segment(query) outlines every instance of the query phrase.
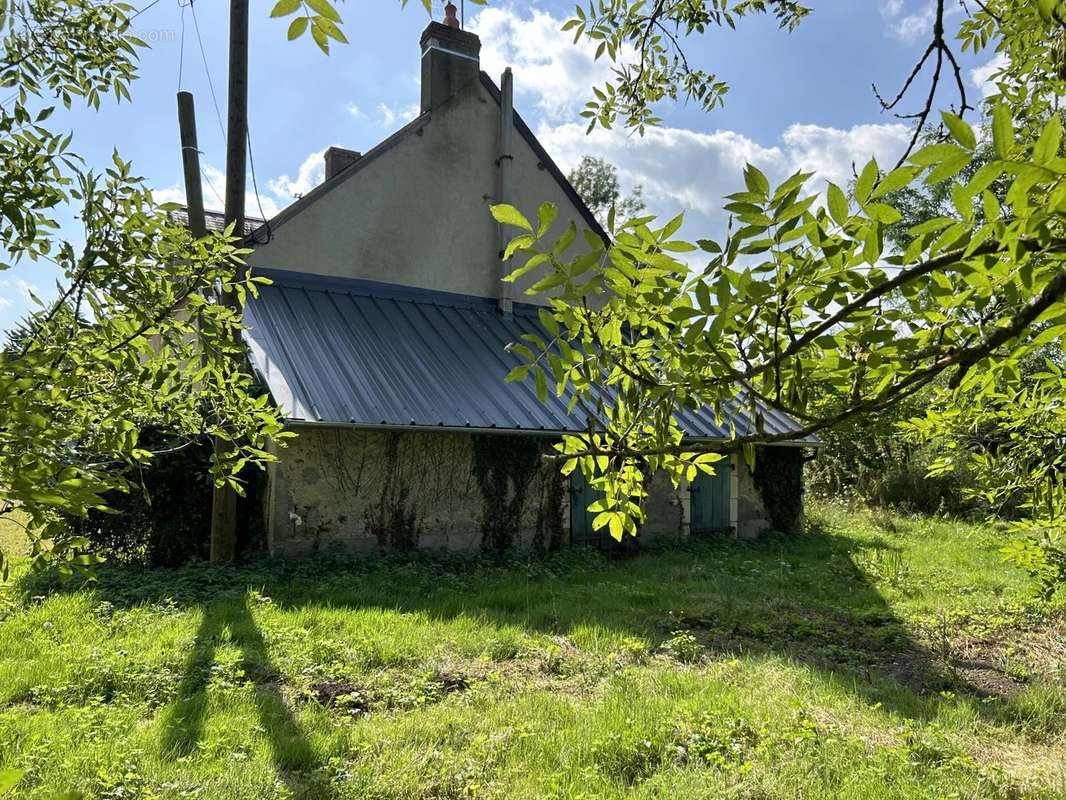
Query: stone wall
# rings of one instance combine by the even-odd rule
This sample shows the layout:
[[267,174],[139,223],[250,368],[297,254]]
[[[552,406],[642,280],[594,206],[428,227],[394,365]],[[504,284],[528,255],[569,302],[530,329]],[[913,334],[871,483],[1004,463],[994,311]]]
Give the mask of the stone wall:
[[738,453],[732,456],[734,468],[731,497],[735,498],[736,510],[734,515],[736,535],[741,538],[754,538],[770,527],[769,517],[762,498],[754,480],[754,476],[743,455]]
[[[445,432],[387,432],[304,425],[270,469],[266,508],[269,548],[275,554],[307,555],[336,546],[351,551],[424,548],[472,552],[502,536],[511,546],[552,548],[570,544],[570,485],[541,454],[549,449],[552,440],[536,436],[485,435]],[[676,490],[662,472],[652,477],[641,536],[643,542],[688,536],[690,516],[689,486],[683,482]],[[754,537],[771,525],[753,475],[742,457],[733,455],[731,520],[739,537]]]
[[526,463],[535,465],[521,477],[518,491],[525,496],[516,498],[514,480],[508,477],[506,489],[486,512],[486,486],[500,485],[492,476],[478,475],[474,436],[460,433],[383,432],[308,425],[280,454],[280,462],[272,466],[267,506],[270,551],[277,553],[307,554],[333,546],[354,550],[370,550],[382,547],[475,550],[481,547],[484,526],[493,519],[493,509],[514,511],[511,530],[517,545],[530,545],[540,538],[547,542],[558,532],[560,518],[568,524],[567,495],[550,466],[536,457],[548,440],[536,437],[496,436],[513,448],[517,443],[527,451]]

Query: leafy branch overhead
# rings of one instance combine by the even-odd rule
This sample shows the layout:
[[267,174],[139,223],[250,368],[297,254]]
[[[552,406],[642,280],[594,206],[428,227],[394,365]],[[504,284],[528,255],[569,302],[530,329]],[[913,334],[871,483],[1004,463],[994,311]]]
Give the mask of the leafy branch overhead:
[[[291,41],[299,38],[309,31],[314,42],[324,54],[329,55],[331,40],[346,45],[348,41],[341,28],[343,21],[334,3],[329,0],[277,0],[271,11],[271,17],[278,18],[292,17],[287,30],[287,38]],[[432,0],[420,0],[428,15],[432,13]],[[471,0],[473,4],[484,5],[488,0]],[[409,0],[400,0],[401,7],[406,7]]]
[[693,100],[705,111],[713,110],[722,104],[729,87],[718,75],[691,64],[684,48],[686,37],[703,34],[711,27],[735,28],[744,17],[773,13],[782,28],[793,30],[810,12],[809,8],[793,0],[708,0],[704,2],[679,2],[668,0],[590,0],[587,6],[577,5],[573,16],[563,26],[563,31],[573,31],[575,43],[585,40],[595,45],[595,59],[606,57],[612,63],[613,79],[601,87],[593,87],[595,98],[588,102],[582,116],[588,119],[588,131],[598,126],[611,128],[620,117],[624,126],[640,132],[662,122],[651,107],[662,100]]
[[[0,152],[4,154],[0,198],[0,235],[6,256],[0,271],[17,262],[47,262],[60,273],[55,300],[38,306],[0,349],[0,516],[17,510],[28,530],[35,566],[55,565],[64,574],[97,560],[61,520],[106,507],[109,492],[133,490],[137,472],[163,449],[181,448],[194,439],[213,436],[234,446],[213,464],[215,482],[241,487],[239,475],[245,465],[263,465],[286,437],[277,415],[245,369],[239,310],[219,302],[219,293],[234,294],[239,304],[263,282],[243,268],[246,251],[230,229],[195,240],[187,229],[171,220],[127,162],[116,153],[102,169],[89,169],[75,151],[72,136],[47,126],[54,104],[98,106],[108,96],[128,100],[140,41],[130,33],[131,6],[94,0],[10,0],[0,5],[0,26],[5,31],[0,59],[0,83],[16,90],[9,103],[0,104]],[[62,236],[55,218],[62,206],[74,206],[82,228],[76,242]],[[166,430],[170,439],[162,448],[146,443],[140,433],[148,426]]]
[[[520,263],[510,280],[539,267],[545,271],[529,292],[554,292],[544,325],[551,340],[529,337],[513,350],[526,361],[510,376],[517,381],[532,374],[542,395],[546,386],[589,411],[589,431],[566,439],[560,448],[567,469],[578,467],[606,493],[604,509],[640,522],[643,472],[664,469],[677,481],[689,474],[693,453],[800,439],[859,414],[875,413],[903,400],[944,374],[957,389],[976,393],[1017,379],[1016,363],[1048,337],[1066,337],[1066,236],[1061,224],[1066,205],[1066,160],[1061,156],[1062,122],[1053,115],[1033,140],[1022,136],[1007,104],[999,103],[992,118],[996,157],[963,182],[957,178],[974,156],[978,135],[963,119],[943,114],[954,141],[932,143],[911,154],[904,165],[883,174],[873,160],[860,173],[851,195],[831,183],[823,194],[804,191],[810,175],[799,172],[775,188],[753,165],[745,168],[745,189],[730,196],[726,208],[737,225],[723,241],[677,239],[681,216],[659,227],[650,216],[613,226],[610,245],[589,234],[579,250],[573,226],[553,234],[554,208],[542,207],[535,225],[512,207],[494,207],[495,219],[523,230],[507,250]],[[899,222],[900,212],[888,202],[890,193],[919,182],[949,185],[957,215],[930,219],[910,229],[910,245],[900,253],[885,250],[885,228]],[[678,408],[710,407],[725,421],[744,408],[755,421],[754,430],[736,430],[731,441],[711,444],[685,442],[673,414]],[[783,411],[798,421],[792,429],[770,433],[760,423],[764,407]],[[987,188],[1001,178],[1009,183],[1002,206]],[[702,250],[705,266],[691,270],[681,256],[693,259]]]

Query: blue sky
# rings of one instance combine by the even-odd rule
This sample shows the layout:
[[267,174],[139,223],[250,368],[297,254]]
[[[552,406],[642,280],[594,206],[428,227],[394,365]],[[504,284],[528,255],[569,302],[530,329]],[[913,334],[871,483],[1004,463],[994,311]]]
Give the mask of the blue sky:
[[[708,115],[691,106],[662,106],[665,125],[641,139],[617,130],[586,136],[578,111],[608,70],[558,30],[573,4],[499,2],[481,8],[467,2],[467,26],[482,38],[482,67],[496,78],[506,64],[514,69],[517,108],[565,171],[585,153],[604,155],[618,165],[625,185],[642,184],[650,212],[671,215],[686,210],[686,233],[693,237],[720,234],[725,217],[718,210],[723,195],[740,187],[744,161],[753,162],[778,179],[800,167],[817,172],[819,178],[847,181],[851,163],[875,155],[886,164],[900,152],[910,130],[879,110],[870,83],[893,94],[928,42],[932,4],[927,0],[810,0],[815,12],[792,34],[778,30],[772,19],[746,19],[737,31],[714,31],[687,44],[689,58],[732,84],[725,107]],[[403,9],[393,0],[337,3],[351,44],[336,46],[327,58],[308,39],[285,41],[286,22],[269,18],[270,1],[252,2],[249,107],[254,162],[262,205],[269,216],[321,180],[321,151],[332,144],[365,151],[417,113],[420,33],[429,18],[417,0]],[[136,18],[135,29],[152,46],[141,54],[141,78],[133,86],[133,104],[106,102],[98,112],[78,109],[51,117],[52,124],[74,131],[74,149],[94,164],[105,166],[116,147],[163,199],[182,199],[175,98],[179,87],[195,93],[207,206],[221,208],[224,137],[212,103],[211,82],[224,116],[228,2],[199,0],[194,7],[208,65],[205,70],[190,7],[175,0],[161,0]],[[29,291],[47,299],[57,276],[50,266],[23,264],[0,274],[0,329],[7,328],[30,308]],[[981,76],[993,54],[962,59],[970,90],[979,97]],[[62,218],[68,237],[78,240],[76,220],[69,213]],[[258,216],[255,195],[249,195],[247,212]],[[952,5],[955,25],[965,11]]]

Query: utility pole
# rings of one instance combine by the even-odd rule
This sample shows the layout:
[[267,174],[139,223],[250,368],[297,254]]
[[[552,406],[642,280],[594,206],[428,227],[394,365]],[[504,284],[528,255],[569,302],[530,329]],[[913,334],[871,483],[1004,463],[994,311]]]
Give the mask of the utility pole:
[[[230,30],[228,84],[228,112],[225,205],[224,213],[226,225],[233,224],[233,235],[239,238],[244,237],[247,142],[247,76],[248,54],[248,0],[230,0]],[[212,561],[232,561],[236,554],[236,492],[228,485],[214,487],[211,526],[210,557]],[[223,459],[232,451],[232,443],[216,437],[214,444],[216,458]],[[233,308],[235,304],[232,293],[225,293],[220,301]]]
[[203,200],[193,94],[186,91],[178,91],[177,96],[178,118],[188,220],[189,229],[196,238],[202,238],[206,233]]

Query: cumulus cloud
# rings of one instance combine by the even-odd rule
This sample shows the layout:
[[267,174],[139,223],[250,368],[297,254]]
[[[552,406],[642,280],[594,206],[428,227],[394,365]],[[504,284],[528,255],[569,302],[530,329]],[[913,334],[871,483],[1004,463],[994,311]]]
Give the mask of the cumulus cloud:
[[992,78],[1007,66],[1007,58],[1004,54],[1000,53],[984,64],[971,70],[970,75],[971,82],[981,91],[983,97],[988,97],[999,92]]
[[566,123],[555,127],[544,123],[537,132],[541,141],[565,171],[576,165],[584,153],[604,157],[618,167],[622,186],[642,185],[649,213],[672,215],[684,209],[687,215],[686,231],[693,235],[719,234],[724,228],[726,215],[720,210],[726,194],[743,190],[743,169],[746,162],[756,165],[772,182],[781,180],[798,170],[815,172],[811,188],[819,188],[828,180],[844,187],[852,176],[852,163],[861,165],[874,156],[881,164],[891,164],[905,146],[911,130],[903,124],[881,124],[859,125],[844,129],[800,123],[787,127],[774,142],[762,143],[738,132],[718,130],[708,133],[673,127],[649,129],[644,137],[629,136],[620,131],[598,129],[586,136],[584,124]]
[[324,180],[324,149],[313,152],[307,155],[299,167],[295,178],[291,178],[287,173],[268,181],[267,185],[270,192],[286,204],[308,192]]
[[572,35],[560,31],[566,19],[534,8],[524,15],[517,12],[509,5],[488,7],[480,11],[468,27],[480,36],[482,42],[481,67],[497,81],[505,66],[511,66],[515,73],[515,93],[521,99],[531,100],[539,113],[555,122],[570,116],[590,99],[592,86],[601,84],[611,76],[610,62],[605,57],[599,60],[594,59],[595,48],[583,40],[575,46]]
[[[225,175],[223,170],[209,163],[201,163],[201,189],[206,210],[221,211],[224,207]],[[292,200],[291,196],[282,196],[280,206],[277,197],[273,197],[269,192],[260,192],[258,203],[255,188],[250,178],[246,190],[246,213],[250,216],[260,215],[259,205],[262,205],[263,212],[269,218]],[[153,189],[153,196],[157,203],[186,203],[185,189],[183,184],[172,185]]]

